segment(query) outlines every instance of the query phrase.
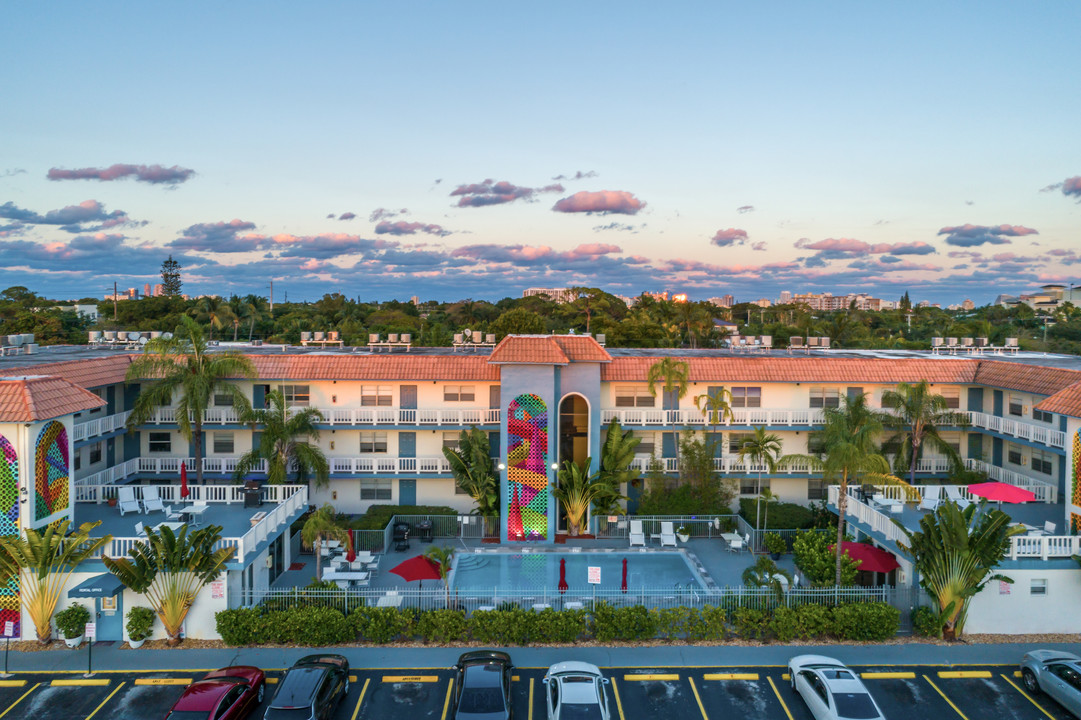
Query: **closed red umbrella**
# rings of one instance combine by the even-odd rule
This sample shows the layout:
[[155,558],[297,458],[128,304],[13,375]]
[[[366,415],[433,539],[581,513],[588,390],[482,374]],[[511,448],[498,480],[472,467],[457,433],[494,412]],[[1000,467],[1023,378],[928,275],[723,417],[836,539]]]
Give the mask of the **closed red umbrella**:
[[353,532],[350,530],[346,532],[347,553],[346,558],[347,562],[351,563],[356,560],[356,554],[353,539]]
[[622,592],[626,593],[628,588],[627,579],[627,560],[625,557],[622,561],[622,573],[621,588]]
[[[899,564],[893,554],[887,551],[864,543],[845,541],[842,545],[842,550],[853,560],[859,562],[859,570],[887,573],[899,567]],[[835,546],[831,545],[831,551]]]
[[558,587],[560,594],[565,593],[569,588],[566,579],[566,563],[565,558],[560,558],[560,577]]
[[190,496],[190,491],[188,485],[186,465],[186,462],[182,462],[180,468],[180,479],[181,481],[180,496],[183,500]]
[[986,482],[967,486],[969,492],[980,497],[999,502],[1016,503],[1032,502],[1036,499],[1034,493],[1014,485],[1000,482]]
[[438,565],[428,558],[422,555],[418,555],[399,564],[390,570],[390,572],[398,575],[408,582],[427,579],[439,580],[441,577]]

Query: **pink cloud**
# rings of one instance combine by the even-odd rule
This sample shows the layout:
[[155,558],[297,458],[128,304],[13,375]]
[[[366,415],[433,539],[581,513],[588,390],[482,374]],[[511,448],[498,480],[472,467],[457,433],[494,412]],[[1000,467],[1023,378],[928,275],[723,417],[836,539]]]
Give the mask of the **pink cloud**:
[[103,181],[112,181],[129,177],[134,177],[136,181],[154,184],[176,185],[185,181],[195,174],[193,170],[177,166],[167,167],[158,164],[152,165],[115,164],[106,168],[95,168],[91,167],[71,170],[53,168],[48,171],[47,178],[52,181],[89,179]]
[[602,191],[596,192],[582,191],[556,202],[552,209],[557,212],[570,213],[608,213],[634,215],[647,205],[631,193],[623,191]]
[[480,183],[460,185],[449,194],[453,197],[460,197],[457,207],[481,207],[508,203],[519,199],[532,200],[537,193],[556,193],[564,191],[564,187],[558,183],[537,188],[522,186],[518,186],[506,181],[495,181],[491,179],[486,179]]
[[736,245],[743,245],[748,239],[748,235],[746,231],[742,229],[732,228],[726,229],[719,229],[711,239],[712,244],[722,247],[730,247]]
[[417,222],[395,221],[397,222],[382,221],[377,224],[375,228],[376,234],[388,234],[397,236],[406,235],[411,235],[421,232],[428,234],[442,236],[451,234],[451,232],[436,224],[428,224]]

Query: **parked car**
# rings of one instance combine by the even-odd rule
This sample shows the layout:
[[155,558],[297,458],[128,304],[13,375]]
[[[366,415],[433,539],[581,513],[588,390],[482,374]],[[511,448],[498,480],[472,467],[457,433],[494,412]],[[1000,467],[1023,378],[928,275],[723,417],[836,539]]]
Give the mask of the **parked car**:
[[249,666],[230,666],[210,673],[188,686],[167,715],[167,720],[239,720],[246,717],[263,702],[265,690],[265,674],[260,668]]
[[602,674],[597,666],[582,662],[569,661],[555,664],[551,666],[543,679],[546,689],[547,720],[610,720],[610,714],[605,686],[610,682]]
[[883,713],[865,687],[857,674],[835,659],[816,655],[803,655],[790,658],[788,666],[792,690],[800,695],[816,720],[885,720]]
[[510,692],[513,667],[510,656],[506,653],[495,651],[476,651],[462,654],[454,668],[454,720],[510,720],[513,716]]
[[333,714],[341,700],[349,693],[349,662],[344,656],[333,654],[322,654],[303,657],[287,670],[279,682],[278,689],[264,716],[264,720],[328,720]]
[[1050,650],[1034,650],[1023,655],[1021,662],[1022,683],[1029,693],[1035,694],[1042,691],[1054,699],[1075,716],[1081,718],[1081,659],[1073,653]]

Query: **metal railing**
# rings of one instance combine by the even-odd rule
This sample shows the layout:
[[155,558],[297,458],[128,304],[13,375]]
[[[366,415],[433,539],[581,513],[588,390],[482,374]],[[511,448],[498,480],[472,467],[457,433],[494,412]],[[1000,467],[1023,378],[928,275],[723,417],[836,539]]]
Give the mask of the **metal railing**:
[[[155,484],[159,496],[164,503],[195,502],[230,504],[242,504],[245,499],[245,489],[243,485],[236,484],[218,485],[202,485],[190,484],[188,488],[189,496],[181,499],[181,484]],[[117,496],[120,488],[129,487],[133,490],[137,500],[141,501],[145,485],[120,485],[104,484],[77,485],[75,491],[75,502],[102,504]],[[281,503],[301,492],[307,495],[307,485],[285,484],[280,485],[266,484],[261,487],[261,498],[264,502]]]
[[796,426],[805,427],[825,424],[823,409],[811,408],[781,409],[769,408],[732,408],[732,418],[726,418],[721,422],[709,422],[704,414],[697,409],[679,409],[665,410],[649,408],[602,409],[602,423],[606,424],[615,418],[622,426],[642,426],[649,425],[672,426],[687,426],[704,428],[738,426]]
[[1043,444],[1053,448],[1066,449],[1066,433],[1044,426],[1036,424],[976,411],[968,411],[969,423],[971,427],[986,429],[995,432]]
[[666,516],[656,515],[637,515],[615,516],[614,522],[610,516],[593,516],[594,527],[593,532],[598,539],[616,539],[627,538],[629,534],[630,521],[642,521],[643,532],[648,536],[661,534],[661,522],[673,522],[673,529],[684,527],[685,533],[694,538],[710,538],[719,537],[722,533],[730,531],[735,526],[737,515],[731,514],[719,515],[670,515]]
[[74,442],[78,442],[123,428],[132,411],[126,411],[119,413],[89,420],[85,422],[75,424],[72,429],[72,437]]
[[[376,426],[380,425],[425,426],[451,426],[494,425],[500,422],[500,409],[482,408],[452,409],[433,408],[418,409],[383,407],[366,408],[318,408],[325,418],[320,425],[341,426]],[[233,407],[208,408],[204,413],[203,424],[240,424],[240,417]],[[176,424],[176,408],[168,406],[158,409],[147,424]]]
[[966,460],[966,468],[984,472],[990,479],[1015,485],[1035,493],[1037,502],[1058,503],[1058,489],[1057,485],[1028,476],[1009,469],[1000,467],[972,458]]
[[111,484],[124,479],[137,473],[139,464],[139,459],[133,459],[121,463],[117,465],[76,480],[74,484],[77,488],[83,486],[106,485]]
[[[851,492],[847,495],[846,504],[846,513],[849,518],[869,526],[871,531],[879,534],[892,541],[907,541],[907,536],[893,521],[891,517],[877,510],[867,503],[859,501]],[[828,504],[836,508],[839,496],[839,486],[832,485],[827,488]]]
[[393,546],[393,526],[401,521],[410,525],[410,538],[415,541],[417,537],[417,525],[429,520],[432,524],[431,538],[436,539],[443,538],[468,539],[499,538],[499,518],[474,515],[394,515],[383,529],[352,530],[354,547],[359,550],[383,553]]

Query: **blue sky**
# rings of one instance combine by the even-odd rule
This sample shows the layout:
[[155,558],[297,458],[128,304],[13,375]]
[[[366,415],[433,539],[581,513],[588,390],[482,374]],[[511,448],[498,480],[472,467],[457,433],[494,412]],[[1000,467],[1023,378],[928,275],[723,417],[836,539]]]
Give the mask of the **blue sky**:
[[181,260],[189,293],[263,293],[270,278],[294,300],[336,291],[363,298],[499,299],[530,286],[596,285],[622,295],[669,288],[701,299],[730,292],[741,299],[774,298],[779,291],[866,291],[893,299],[907,288],[915,299],[989,302],[997,294],[1081,278],[1081,82],[1074,62],[1081,21],[1078,3],[910,3],[902,8],[882,3],[429,3],[191,3],[168,7],[142,3],[22,3],[7,6],[0,38],[0,286],[24,285],[54,296],[102,295],[115,279],[123,288],[153,282],[169,252]]

